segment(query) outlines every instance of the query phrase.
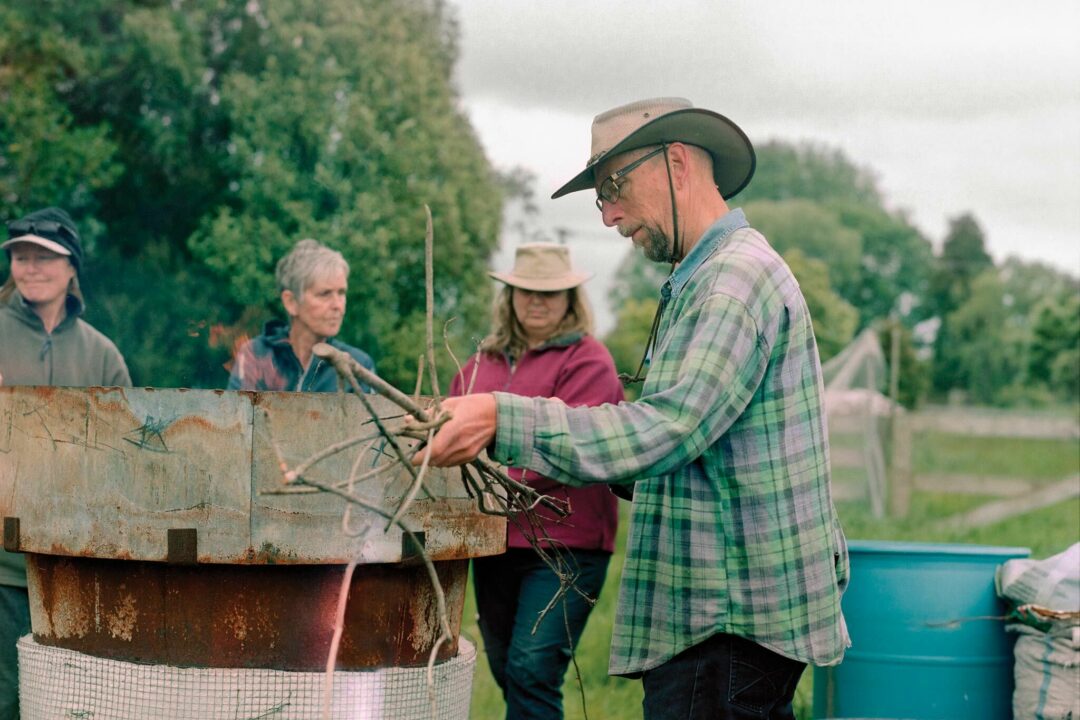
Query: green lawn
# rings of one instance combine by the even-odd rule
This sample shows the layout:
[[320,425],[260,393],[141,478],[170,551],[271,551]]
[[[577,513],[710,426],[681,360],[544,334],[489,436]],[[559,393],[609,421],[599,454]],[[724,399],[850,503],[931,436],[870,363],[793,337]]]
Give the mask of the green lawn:
[[[838,511],[849,539],[863,539],[963,543],[1030,547],[1035,558],[1047,557],[1080,540],[1080,500],[1074,499],[979,529],[939,531],[929,529],[935,521],[986,503],[994,498],[915,492],[911,500],[911,510],[907,519],[874,519],[863,502],[838,503]],[[916,437],[915,464],[916,472],[952,472],[992,474],[1054,482],[1080,470],[1080,449],[1075,441],[1060,441],[968,438],[952,435]],[[625,511],[618,542],[605,587],[575,654],[582,681],[580,685],[572,665],[564,686],[564,703],[567,720],[622,720],[641,717],[641,683],[607,676],[608,643],[625,543]],[[476,613],[470,584],[461,632],[477,645],[479,652],[474,681],[470,717],[474,720],[496,720],[504,717],[504,704],[487,667],[475,619]],[[812,694],[811,673],[806,671],[796,697],[797,717],[809,719]],[[581,691],[584,685],[584,708]]]

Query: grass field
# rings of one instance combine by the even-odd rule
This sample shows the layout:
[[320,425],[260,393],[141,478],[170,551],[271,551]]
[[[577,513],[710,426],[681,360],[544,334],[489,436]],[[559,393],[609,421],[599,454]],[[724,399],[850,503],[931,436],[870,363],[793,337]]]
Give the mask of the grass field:
[[[911,502],[911,512],[905,520],[874,519],[863,502],[838,503],[838,511],[849,539],[864,539],[962,543],[1029,547],[1036,558],[1048,557],[1080,540],[1080,499],[1072,500],[1012,518],[992,526],[967,530],[933,531],[933,522],[994,499],[987,497],[950,495],[946,493],[914,492]],[[1048,484],[1080,471],[1080,448],[1075,441],[1061,441],[970,438],[952,435],[918,436],[914,460],[917,472],[965,472],[1029,478]],[[607,676],[608,645],[625,542],[625,511],[617,548],[602,595],[591,616],[575,655],[582,683],[571,665],[564,687],[565,716],[569,720],[619,720],[641,717],[641,682]],[[503,718],[505,710],[501,695],[487,667],[475,619],[476,612],[469,586],[461,632],[477,645],[479,652],[474,680],[470,718],[474,720],[495,720]],[[812,694],[811,672],[806,671],[795,699],[798,718],[809,719]]]

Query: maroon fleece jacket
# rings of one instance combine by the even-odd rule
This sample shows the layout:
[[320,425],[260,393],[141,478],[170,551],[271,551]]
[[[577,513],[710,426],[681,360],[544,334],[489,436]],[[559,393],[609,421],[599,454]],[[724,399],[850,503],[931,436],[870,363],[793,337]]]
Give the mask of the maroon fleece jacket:
[[[526,351],[512,366],[506,354],[478,353],[470,358],[453,381],[450,394],[454,396],[464,394],[478,362],[479,366],[471,393],[501,391],[529,397],[559,398],[570,406],[595,406],[607,403],[619,403],[625,398],[610,354],[604,345],[590,335],[573,335],[554,339],[542,346]],[[581,488],[568,487],[530,471],[510,468],[510,474],[549,496],[569,502],[571,514],[561,519],[544,507],[537,508],[546,537],[572,548],[613,551],[617,524],[617,499],[605,485],[597,485]],[[508,523],[507,547],[512,548],[528,548],[531,544],[513,521]]]

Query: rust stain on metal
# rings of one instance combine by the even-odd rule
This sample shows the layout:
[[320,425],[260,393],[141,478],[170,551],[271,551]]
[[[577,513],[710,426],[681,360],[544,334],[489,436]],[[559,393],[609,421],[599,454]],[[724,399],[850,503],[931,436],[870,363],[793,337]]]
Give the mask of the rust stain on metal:
[[236,433],[240,428],[240,423],[234,423],[227,426],[220,426],[202,417],[195,415],[188,415],[176,419],[169,426],[167,430],[167,434],[178,432],[187,428],[194,428],[205,431],[215,433]]
[[111,637],[126,641],[131,643],[138,620],[138,610],[135,597],[129,593],[120,598],[117,604],[105,617],[105,624]]
[[[102,388],[87,388],[87,393],[97,410],[108,412],[122,412],[130,415],[130,409],[125,399],[106,399],[103,395],[114,395],[113,391],[102,392]],[[123,398],[123,394],[121,391],[121,398]]]
[[[32,554],[28,558],[33,633],[38,642],[118,660],[184,666],[219,667],[257,667],[316,672],[324,667],[332,635],[339,589],[344,567],[335,565],[232,566],[228,565],[176,566],[160,563],[56,557]],[[339,669],[356,670],[396,666],[423,666],[440,633],[435,597],[423,566],[359,565],[354,575],[345,615],[345,631],[337,660]],[[439,661],[455,656],[468,567],[467,560],[435,563],[447,600],[454,638],[439,649]]]
[[58,388],[51,386],[37,386],[31,389],[31,393],[35,396],[43,400],[49,400],[57,394]]

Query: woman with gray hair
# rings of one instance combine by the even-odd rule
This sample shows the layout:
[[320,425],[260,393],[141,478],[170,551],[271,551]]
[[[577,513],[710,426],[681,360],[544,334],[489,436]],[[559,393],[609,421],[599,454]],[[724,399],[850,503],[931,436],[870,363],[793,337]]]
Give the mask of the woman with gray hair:
[[342,255],[312,239],[305,239],[298,242],[291,251],[278,262],[275,275],[278,293],[290,321],[271,320],[265,324],[262,334],[244,344],[235,357],[227,387],[234,390],[333,392],[339,387],[336,372],[325,360],[313,358],[312,347],[321,341],[349,354],[367,369],[374,371],[373,361],[367,353],[335,339],[344,319],[349,266]]

